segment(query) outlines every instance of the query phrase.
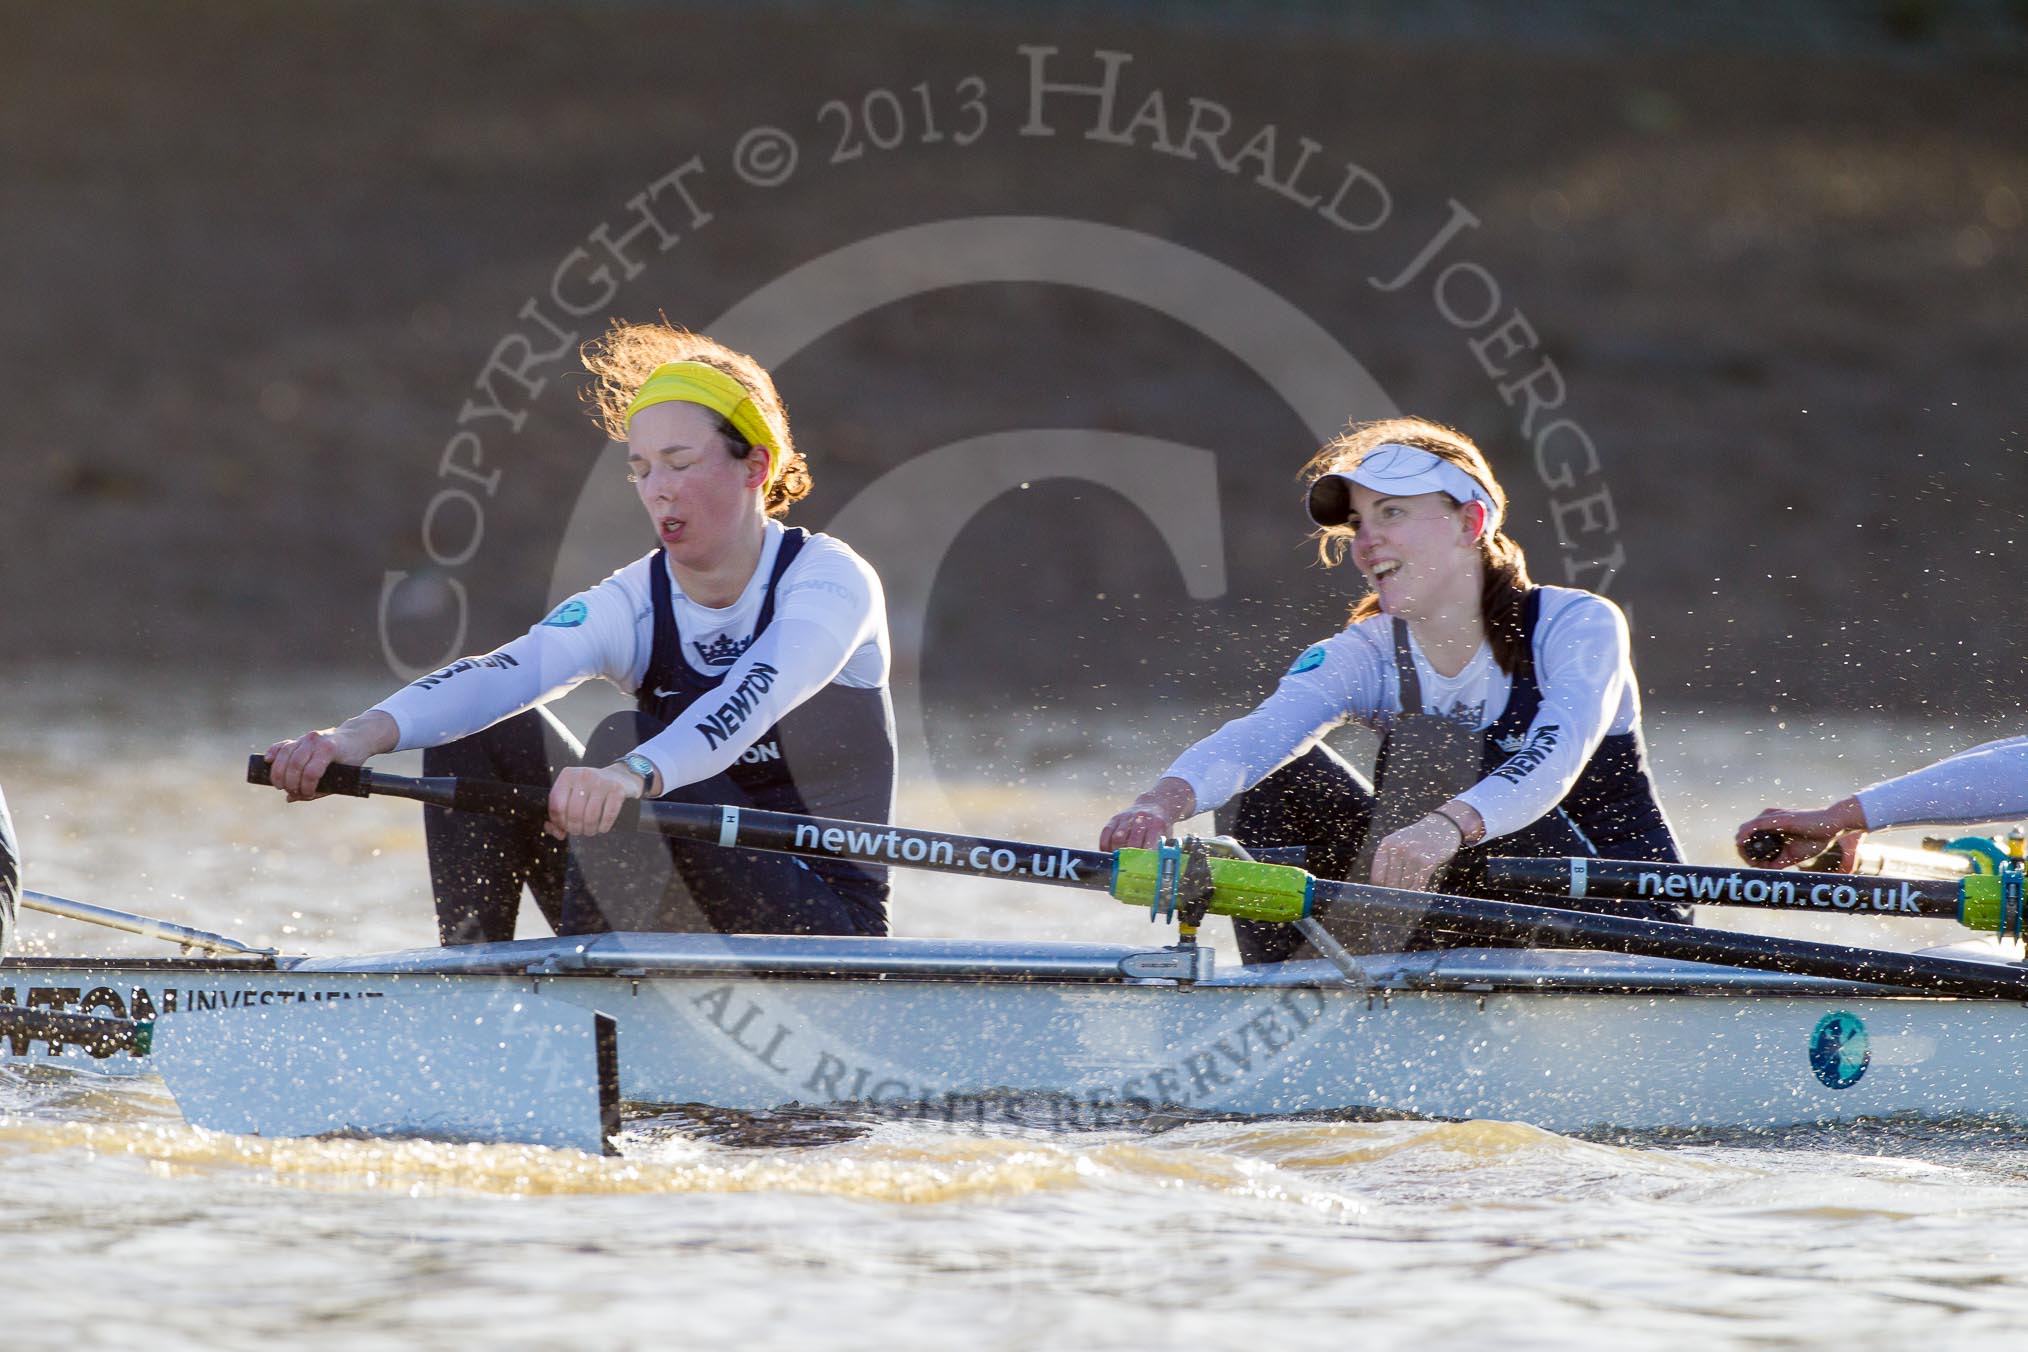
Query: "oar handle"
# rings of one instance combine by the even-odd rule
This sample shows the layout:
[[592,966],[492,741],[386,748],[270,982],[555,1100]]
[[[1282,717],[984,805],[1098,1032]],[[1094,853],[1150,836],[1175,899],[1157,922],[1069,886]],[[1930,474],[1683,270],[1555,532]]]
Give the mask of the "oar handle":
[[[334,762],[326,767],[318,781],[318,793],[353,797],[396,796],[454,810],[539,820],[547,818],[549,791],[546,787],[447,777],[412,778]],[[272,785],[272,765],[262,757],[254,754],[248,760],[247,781],[257,785]],[[623,814],[623,821],[631,825],[631,818]]]
[[1770,864],[1780,856],[1786,839],[1780,832],[1769,829],[1762,829],[1750,833],[1740,847],[1740,853],[1747,862],[1754,864]]
[[[371,773],[360,767],[334,762],[326,767],[319,779],[318,790],[321,794],[361,797],[369,796],[365,778]],[[263,756],[256,754],[248,758],[247,780],[250,784],[273,787],[272,763]]]
[[[1943,849],[1927,848],[1916,850],[1862,840],[1856,851],[1851,873],[1858,874],[1940,879],[1958,878],[1973,870],[1966,856]],[[1765,828],[1749,834],[1738,850],[1748,864],[1771,865],[1779,858],[1788,840],[1780,831]],[[1809,872],[1842,873],[1839,847],[1834,843],[1812,858],[1801,861],[1797,867]]]

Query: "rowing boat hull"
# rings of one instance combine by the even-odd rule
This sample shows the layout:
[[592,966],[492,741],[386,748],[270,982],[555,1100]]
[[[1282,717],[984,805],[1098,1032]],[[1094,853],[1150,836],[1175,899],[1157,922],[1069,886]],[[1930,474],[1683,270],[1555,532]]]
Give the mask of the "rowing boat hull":
[[[754,1110],[855,1103],[899,1114],[1077,1126],[1149,1107],[1252,1116],[1322,1113],[1520,1120],[1554,1130],[1776,1127],[1888,1117],[2028,1119],[2028,1009],[2012,1002],[1893,996],[1875,988],[1667,962],[1564,953],[1469,950],[1363,959],[1364,990],[1321,962],[1238,969],[1187,985],[1124,975],[1144,951],[1106,946],[617,934],[589,941],[546,940],[338,960],[14,960],[0,964],[0,1002],[144,1017],[172,1009],[261,1008],[327,999],[428,1002],[451,989],[522,990],[596,1009],[617,1019],[622,1093],[631,1101]],[[102,1057],[0,1038],[0,1057],[130,1075],[147,1070],[143,1056]]]

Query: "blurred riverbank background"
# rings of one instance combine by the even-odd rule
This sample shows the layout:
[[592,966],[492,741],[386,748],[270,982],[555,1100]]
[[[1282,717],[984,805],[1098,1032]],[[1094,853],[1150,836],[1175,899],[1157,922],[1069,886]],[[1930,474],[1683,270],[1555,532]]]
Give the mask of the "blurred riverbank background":
[[1354,580],[1309,561],[1294,474],[1343,418],[1413,410],[1474,433],[1504,478],[1538,580],[1601,587],[1630,610],[1649,704],[1762,718],[1996,719],[2020,709],[2027,447],[2018,366],[2028,343],[2028,19],[2017,2],[1706,4],[1657,13],[1584,3],[1508,6],[486,3],[86,4],[0,6],[0,243],[9,301],[0,312],[0,550],[12,602],[0,612],[0,671],[82,663],[150,688],[255,672],[401,678],[520,633],[552,600],[651,546],[571,379],[574,345],[621,315],[719,329],[773,362],[818,487],[790,520],[843,533],[887,575],[905,676],[929,719],[983,701],[1071,721],[1156,701],[1238,708],[1341,617]]

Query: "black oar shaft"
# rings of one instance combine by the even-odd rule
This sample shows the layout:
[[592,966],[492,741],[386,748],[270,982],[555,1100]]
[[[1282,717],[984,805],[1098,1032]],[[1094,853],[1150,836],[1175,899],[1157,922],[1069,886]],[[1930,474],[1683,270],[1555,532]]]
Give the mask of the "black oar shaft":
[[1648,900],[1800,911],[1959,919],[1961,889],[1956,881],[1909,879],[1605,859],[1495,857],[1485,862],[1485,877],[1488,885],[1570,897]]
[[[1456,897],[1313,879],[1309,913],[1400,925],[1404,931],[1422,922],[1463,939],[1603,951],[1896,986],[1937,994],[2028,1000],[2028,968],[1795,940],[1520,903]],[[641,807],[641,826],[684,838],[800,854],[898,864],[950,873],[1022,879],[1108,891],[1115,855],[769,812],[652,802]],[[515,816],[546,816],[546,792],[474,793],[454,780],[420,780],[333,766],[323,782],[329,792],[390,795]],[[249,780],[267,783],[267,765],[256,756],[249,764]],[[1046,857],[1058,862],[1046,870],[1033,862]]]
[[[1111,853],[768,811],[655,801],[629,805],[615,823],[617,829],[637,828],[687,840],[804,856],[898,865],[966,876],[1032,880],[1102,891],[1108,890],[1115,858]],[[457,810],[537,820],[547,817],[548,790],[538,787],[436,777],[414,778],[333,763],[319,779],[319,792],[349,796],[396,796]],[[249,759],[248,782],[271,784],[270,765],[258,755]]]
[[41,1041],[78,1046],[99,1056],[139,1049],[145,1051],[145,1031],[151,1025],[125,1020],[43,1009],[0,1006],[0,1040]]
[[1914,988],[1936,994],[2028,1000],[2028,967],[1828,944],[1521,903],[1415,893],[1319,879],[1312,910],[1320,916],[1340,909],[1353,918],[1410,927],[1421,923],[1463,938],[1541,947],[1585,949]]
[[1030,880],[1100,891],[1110,888],[1114,859],[1112,853],[767,811],[652,801],[640,805],[641,827],[683,839],[803,856],[895,865],[965,876]]

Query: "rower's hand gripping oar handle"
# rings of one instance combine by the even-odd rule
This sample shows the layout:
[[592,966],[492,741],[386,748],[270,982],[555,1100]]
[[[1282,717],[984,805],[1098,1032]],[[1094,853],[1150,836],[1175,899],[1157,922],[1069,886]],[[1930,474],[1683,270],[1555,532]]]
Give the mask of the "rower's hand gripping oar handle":
[[[378,794],[408,798],[449,809],[536,820],[547,819],[549,791],[546,787],[447,777],[410,778],[334,762],[326,767],[319,779],[318,794],[366,798]],[[250,784],[272,786],[272,765],[260,755],[251,755],[246,775]],[[632,828],[638,812],[637,805],[629,803],[622,811],[615,828]]]
[[1751,832],[1740,847],[1740,853],[1747,862],[1755,864],[1769,864],[1780,856],[1786,839],[1781,833],[1768,828]]
[[[366,783],[369,772],[362,767],[334,762],[326,767],[319,779],[318,790],[319,794],[366,797],[371,793]],[[257,754],[249,757],[247,779],[250,784],[273,787],[272,764],[263,756]]]

